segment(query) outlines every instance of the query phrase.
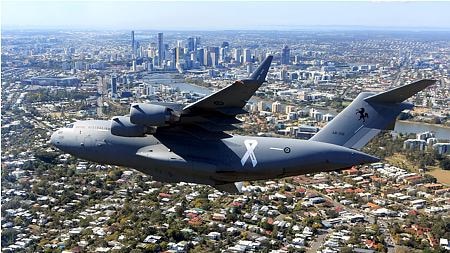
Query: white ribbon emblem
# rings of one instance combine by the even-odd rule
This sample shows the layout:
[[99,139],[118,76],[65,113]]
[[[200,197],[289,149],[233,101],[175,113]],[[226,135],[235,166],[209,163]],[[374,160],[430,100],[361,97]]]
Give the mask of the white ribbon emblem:
[[254,168],[257,164],[257,161],[254,151],[258,143],[256,140],[245,140],[244,143],[247,150],[247,151],[242,158],[241,161],[242,166],[244,166],[244,165],[248,159],[249,158],[250,158],[253,166]]

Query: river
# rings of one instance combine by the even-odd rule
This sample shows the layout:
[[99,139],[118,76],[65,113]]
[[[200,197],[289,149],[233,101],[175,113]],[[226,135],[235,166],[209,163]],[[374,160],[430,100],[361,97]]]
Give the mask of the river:
[[430,131],[435,133],[437,139],[444,140],[450,140],[450,127],[446,127],[441,125],[431,124],[419,122],[403,121],[397,121],[395,126],[394,131],[400,133],[414,133],[414,134],[423,132]]
[[179,79],[175,79],[173,78],[173,74],[161,73],[162,74],[157,73],[159,74],[153,74],[149,76],[144,77],[144,81],[147,83],[152,84],[163,84],[179,90],[181,91],[185,91],[193,93],[208,95],[212,93],[212,90],[208,88],[184,82]]

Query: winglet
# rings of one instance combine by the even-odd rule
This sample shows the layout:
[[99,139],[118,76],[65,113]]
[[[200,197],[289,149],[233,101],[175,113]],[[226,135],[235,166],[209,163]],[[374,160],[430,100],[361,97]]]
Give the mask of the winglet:
[[261,83],[264,82],[271,64],[273,57],[272,55],[266,57],[266,58],[261,64],[252,74],[250,77],[250,79],[255,80]]
[[373,102],[378,103],[400,103],[429,86],[433,85],[437,81],[430,79],[423,79],[418,81],[386,91],[366,98],[364,100],[369,103]]

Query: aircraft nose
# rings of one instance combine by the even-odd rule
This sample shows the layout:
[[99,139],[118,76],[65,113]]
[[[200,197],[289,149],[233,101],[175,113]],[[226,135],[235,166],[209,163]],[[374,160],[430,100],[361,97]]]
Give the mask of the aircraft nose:
[[60,133],[58,133],[62,130],[58,130],[56,131],[51,135],[50,139],[50,143],[54,146],[58,148],[59,148],[60,144],[60,139],[59,137]]

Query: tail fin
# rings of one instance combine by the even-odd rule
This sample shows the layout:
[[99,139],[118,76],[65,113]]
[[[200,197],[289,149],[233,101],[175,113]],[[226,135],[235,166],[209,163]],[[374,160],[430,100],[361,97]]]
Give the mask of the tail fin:
[[359,149],[365,145],[382,130],[394,128],[396,118],[402,110],[409,109],[413,109],[413,104],[402,102],[427,87],[434,84],[435,80],[425,79],[406,85],[378,94],[366,92],[359,94],[355,100],[320,131],[309,140],[329,143],[339,145],[350,148]]

